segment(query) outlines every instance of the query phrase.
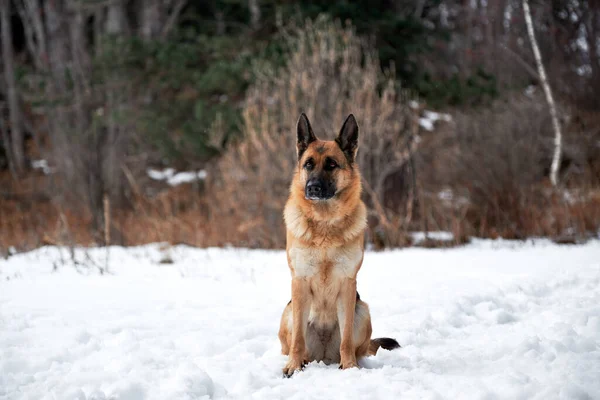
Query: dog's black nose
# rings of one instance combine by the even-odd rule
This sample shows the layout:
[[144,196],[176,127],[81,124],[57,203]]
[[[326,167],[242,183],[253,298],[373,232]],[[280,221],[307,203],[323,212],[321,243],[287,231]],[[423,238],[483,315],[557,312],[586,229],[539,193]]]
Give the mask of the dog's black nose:
[[309,181],[306,186],[306,193],[307,197],[312,198],[317,198],[321,197],[322,191],[322,187],[320,183],[318,182],[313,181],[311,182]]

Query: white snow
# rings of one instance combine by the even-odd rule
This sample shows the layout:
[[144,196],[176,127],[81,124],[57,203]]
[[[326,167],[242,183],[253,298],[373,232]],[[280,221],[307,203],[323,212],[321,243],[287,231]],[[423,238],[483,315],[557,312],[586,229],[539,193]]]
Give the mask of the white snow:
[[162,170],[158,170],[150,168],[146,170],[148,176],[152,179],[162,181],[166,181],[171,186],[177,186],[181,184],[186,183],[192,182],[198,180],[204,180],[207,176],[207,172],[204,170],[194,171],[178,172],[176,173],[174,168],[166,168]]
[[455,238],[452,232],[442,231],[432,231],[430,232],[411,232],[411,236],[416,245],[417,244],[423,242],[427,238],[435,240],[444,241],[451,241]]
[[445,201],[450,202],[454,199],[454,194],[452,190],[452,189],[447,188],[438,192],[438,198]]
[[419,124],[420,126],[428,131],[433,131],[434,127],[434,122],[428,119],[424,118],[419,118]]
[[435,112],[427,110],[423,111],[423,117],[419,118],[419,125],[423,128],[429,131],[433,131],[436,121],[444,121],[449,122],[453,120],[450,114],[440,113]]
[[572,43],[571,42],[571,47],[575,50],[579,50],[587,54],[589,50],[588,41],[587,41],[585,28],[583,26],[580,30],[578,38]]
[[192,182],[200,178],[201,175],[205,177],[205,172],[201,170],[197,172],[180,172],[174,175],[167,180],[168,184],[172,186],[176,186],[185,183]]
[[149,168],[148,170],[147,168],[147,173],[150,178],[156,180],[165,180],[170,178],[174,175],[175,171],[173,168],[166,168],[162,170],[158,170]]
[[[123,400],[162,399],[498,399],[600,399],[600,240],[577,246],[559,246],[543,240],[528,243],[478,240],[466,247],[450,249],[409,249],[366,254],[358,281],[360,296],[370,304],[375,337],[395,337],[404,347],[391,352],[383,350],[361,362],[362,369],[345,370],[314,363],[289,380],[280,375],[285,362],[277,337],[280,314],[290,297],[290,277],[283,251],[224,249],[199,249],[153,245],[131,248],[75,250],[80,266],[74,267],[67,250],[49,247],[0,260],[0,399],[116,399]],[[166,251],[175,263],[159,264]],[[108,265],[108,273],[101,275],[98,267]]]
[[451,188],[445,188],[437,193],[437,198],[442,201],[443,205],[447,207],[462,207],[467,205],[471,202],[468,198],[463,195],[456,194]]
[[534,94],[536,91],[536,86],[534,85],[528,85],[525,90],[525,95],[531,98]]
[[49,165],[46,159],[41,159],[39,160],[32,160],[31,163],[32,168],[35,169],[42,170],[42,172],[46,175],[48,175],[55,171]]
[[584,76],[588,77],[591,76],[592,72],[592,68],[590,64],[585,64],[576,68],[576,73],[580,76]]

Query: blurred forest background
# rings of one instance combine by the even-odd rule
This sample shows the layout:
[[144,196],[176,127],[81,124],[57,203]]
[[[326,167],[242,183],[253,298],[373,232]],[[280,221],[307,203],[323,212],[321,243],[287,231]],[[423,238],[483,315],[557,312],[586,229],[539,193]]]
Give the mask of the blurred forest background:
[[552,123],[527,32],[521,0],[368,0],[344,1],[226,0],[0,0],[1,49],[0,110],[0,254],[48,244],[72,245],[135,244],[159,241],[204,246],[235,246],[279,248],[285,245],[282,211],[295,164],[295,125],[300,112],[306,111],[318,136],[334,138],[348,112],[356,115],[361,131],[359,156],[369,213],[368,242],[377,248],[411,245],[411,231],[451,231],[451,242],[423,241],[430,246],[464,243],[470,236],[517,238],[544,236],[560,242],[574,242],[598,235],[600,226],[600,0],[530,0],[534,29],[557,106],[563,141],[557,187],[548,180],[555,142]]

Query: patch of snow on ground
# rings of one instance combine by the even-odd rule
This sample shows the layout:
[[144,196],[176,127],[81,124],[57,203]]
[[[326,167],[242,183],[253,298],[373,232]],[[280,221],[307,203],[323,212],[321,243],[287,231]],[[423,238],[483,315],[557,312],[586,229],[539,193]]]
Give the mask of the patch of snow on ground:
[[453,191],[450,189],[444,189],[438,193],[438,197],[440,200],[451,201],[453,200],[454,196]]
[[536,90],[537,89],[535,85],[528,85],[525,90],[525,95],[531,98],[534,94]]
[[208,173],[204,170],[183,172],[176,173],[173,168],[167,168],[163,170],[158,170],[149,168],[147,171],[148,176],[152,179],[161,181],[166,180],[170,186],[176,186],[185,183],[193,182],[193,181],[206,179]]
[[579,76],[583,76],[587,77],[591,76],[592,72],[592,68],[590,64],[585,64],[576,68],[576,72]]
[[586,203],[584,202],[592,201],[595,199],[600,199],[600,190],[588,190],[568,189],[566,188],[561,191],[563,200],[569,204]]
[[442,231],[433,231],[429,232],[411,232],[410,234],[415,244],[423,242],[426,238],[434,240],[443,241],[453,241],[454,237],[452,232]]
[[434,122],[428,119],[424,118],[419,118],[419,124],[420,126],[428,131],[433,131],[434,127]]
[[174,175],[175,171],[173,168],[166,168],[162,170],[158,170],[149,168],[148,170],[147,168],[147,173],[150,178],[156,180],[166,180],[170,178]]
[[122,400],[161,399],[332,399],[600,399],[600,240],[581,245],[561,246],[542,240],[524,243],[501,241],[476,240],[469,246],[450,249],[409,249],[367,253],[358,280],[359,295],[370,304],[374,337],[387,336],[396,338],[404,348],[389,352],[384,350],[360,362],[362,369],[343,370],[314,362],[289,380],[280,376],[287,357],[281,355],[277,335],[280,315],[290,296],[290,278],[284,251],[172,247],[169,252],[174,264],[159,264],[166,250],[159,245],[125,248],[76,250],[78,260],[110,265],[108,274],[100,275],[95,267],[76,269],[60,262],[69,252],[52,246],[0,260],[0,399],[116,399]]
[[447,188],[438,192],[437,195],[438,199],[442,201],[442,202],[446,207],[450,206],[454,206],[461,207],[468,205],[470,202],[468,198],[464,196],[455,194],[451,188]]
[[419,118],[419,125],[423,128],[429,131],[433,131],[436,121],[444,121],[449,122],[453,120],[450,114],[440,113],[435,112],[427,110],[423,111],[423,117]]
[[49,165],[46,159],[41,159],[39,160],[32,160],[31,162],[31,166],[33,169],[40,170],[46,175],[50,174],[54,171]]

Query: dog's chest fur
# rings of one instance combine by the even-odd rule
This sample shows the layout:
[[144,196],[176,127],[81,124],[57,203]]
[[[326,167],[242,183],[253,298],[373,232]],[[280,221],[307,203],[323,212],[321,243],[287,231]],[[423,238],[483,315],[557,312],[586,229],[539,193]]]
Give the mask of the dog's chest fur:
[[309,321],[314,326],[320,326],[324,328],[333,329],[337,323],[337,302],[343,280],[347,278],[355,278],[361,263],[363,252],[362,246],[358,245],[324,248],[304,247],[296,245],[289,248],[290,263],[295,277],[308,279],[311,291],[311,305]]
[[294,269],[294,277],[319,278],[324,285],[333,279],[352,278],[356,276],[356,272],[363,255],[363,251],[362,247],[358,245],[350,246],[343,246],[324,248],[317,248],[310,246],[306,247],[296,244],[289,249],[290,262],[293,269]]

